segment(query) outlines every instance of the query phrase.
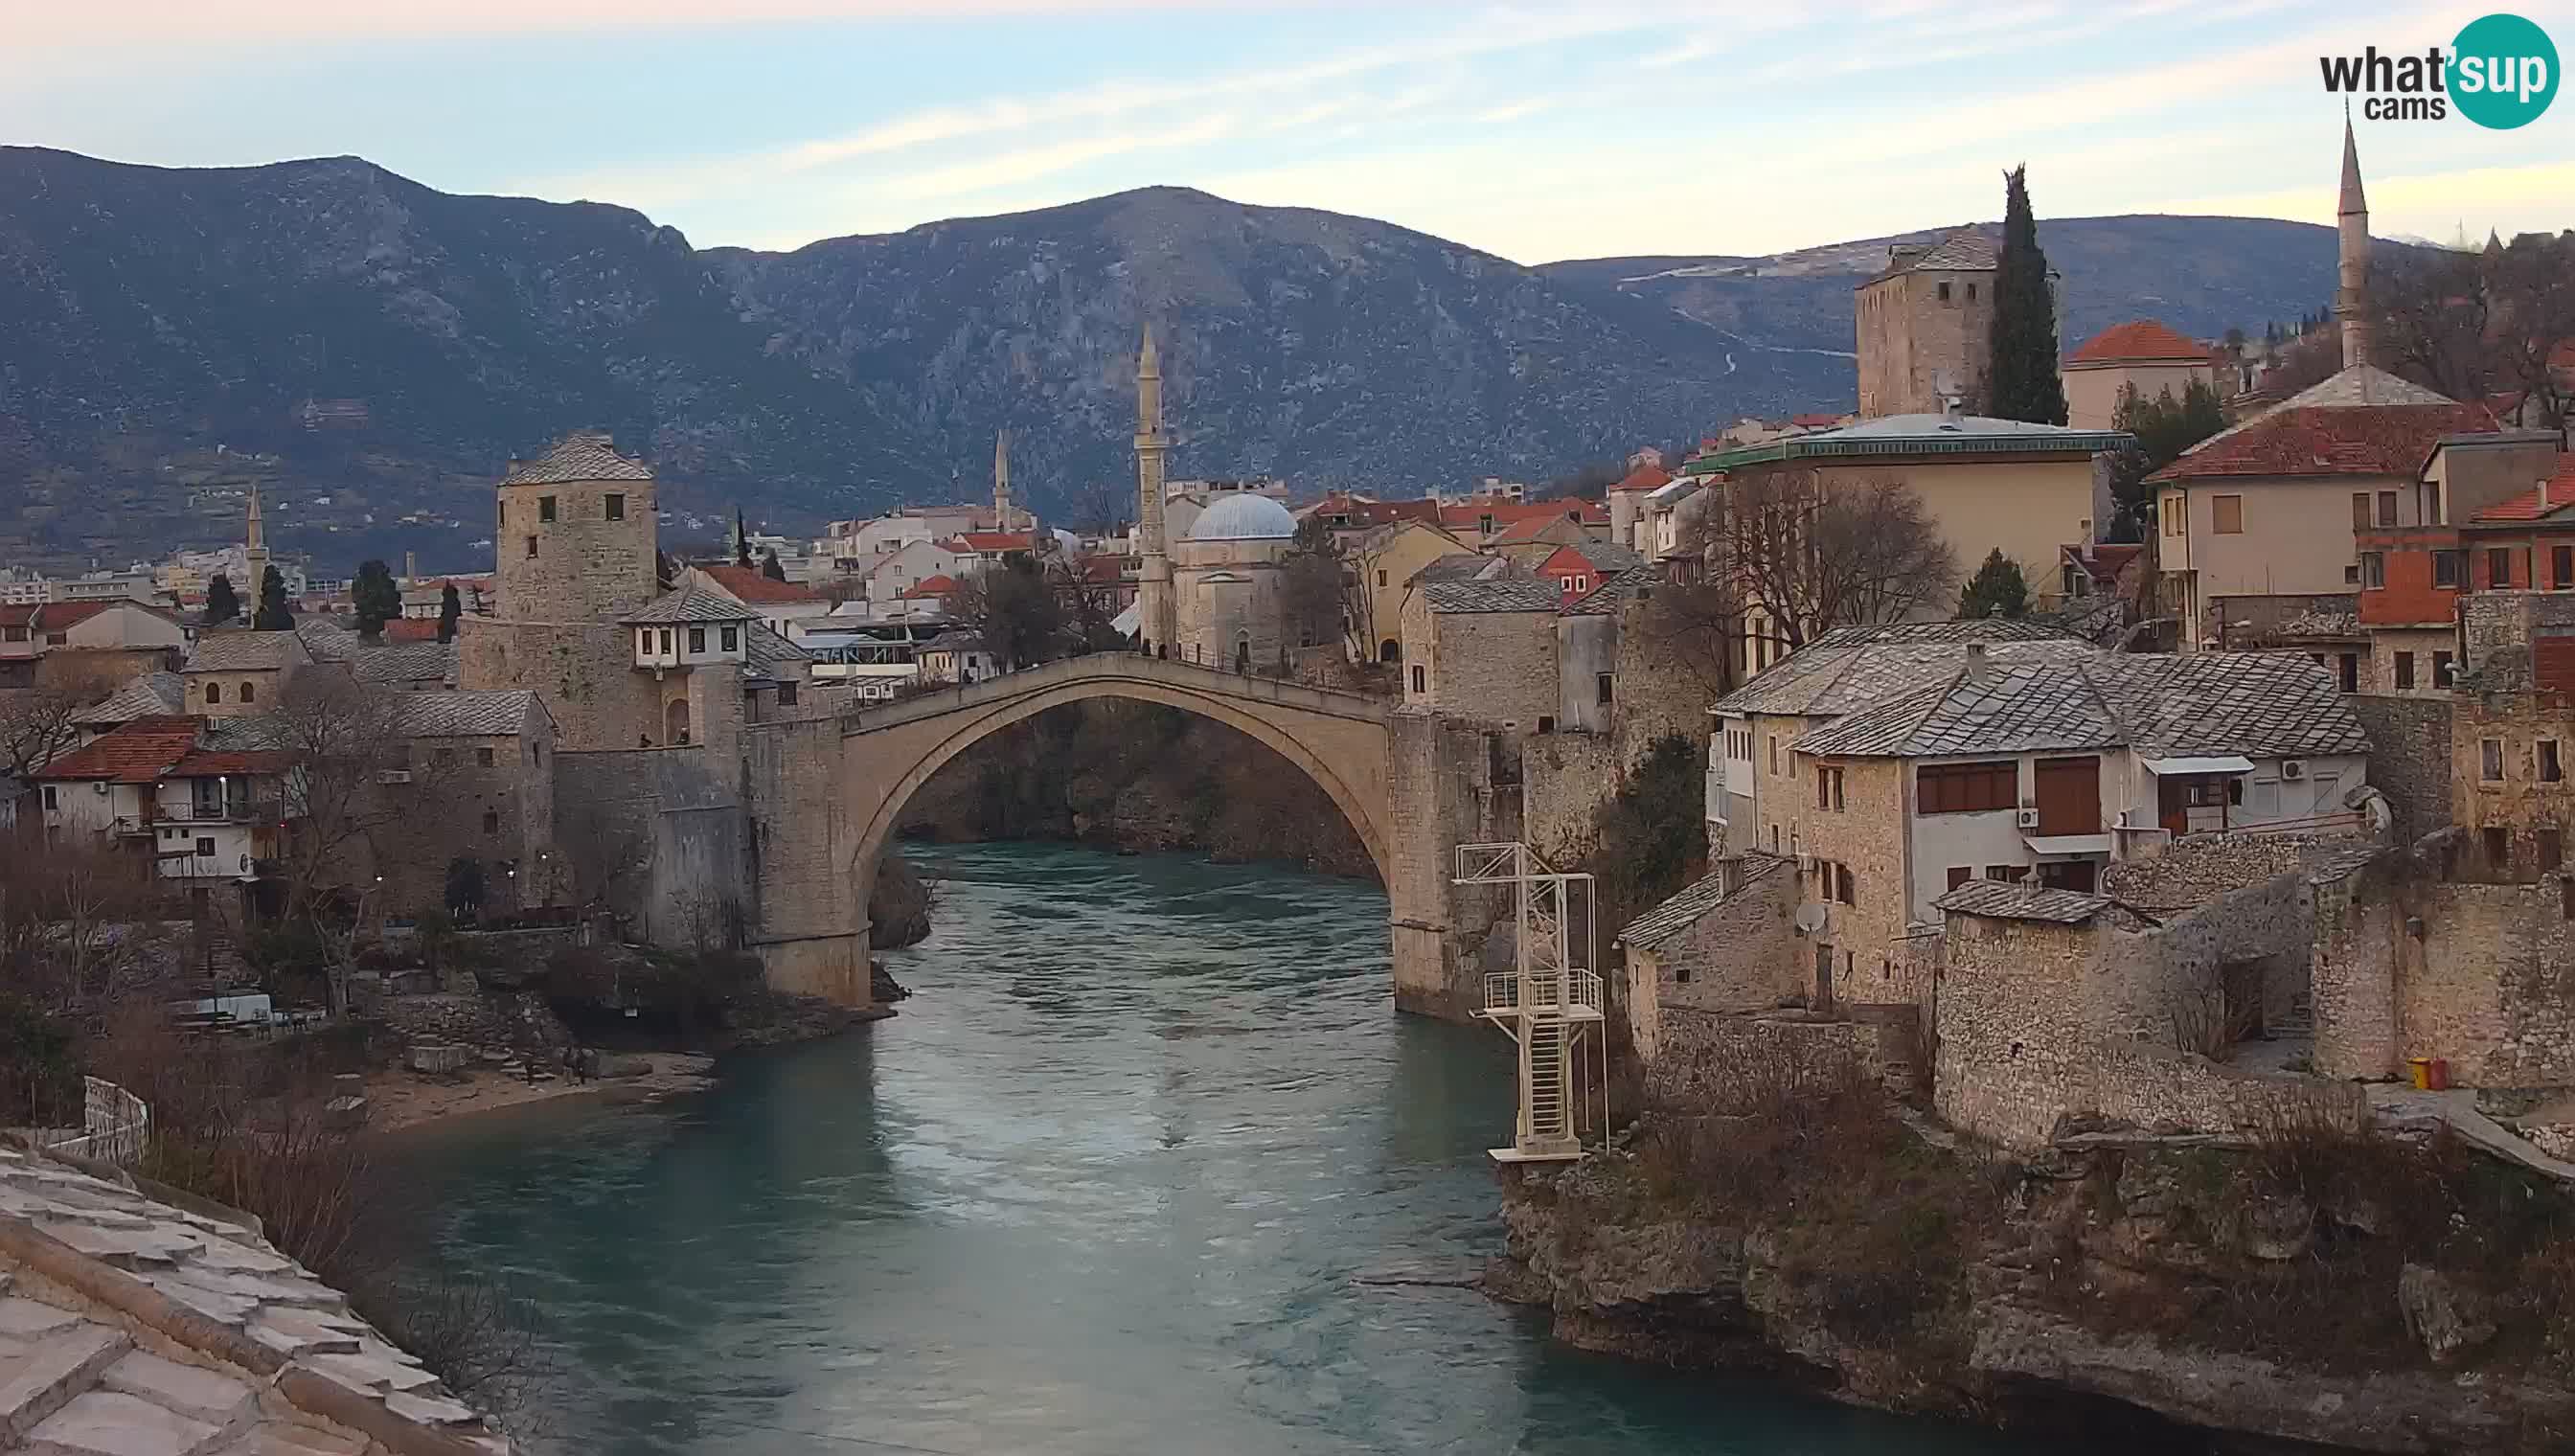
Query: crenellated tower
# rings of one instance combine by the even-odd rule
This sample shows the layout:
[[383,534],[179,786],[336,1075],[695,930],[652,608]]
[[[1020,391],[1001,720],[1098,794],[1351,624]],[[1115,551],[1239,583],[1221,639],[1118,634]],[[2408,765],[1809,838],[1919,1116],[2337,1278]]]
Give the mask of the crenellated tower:
[[1135,441],[1139,480],[1138,539],[1142,558],[1139,582],[1139,634],[1148,651],[1172,646],[1176,633],[1172,570],[1164,534],[1167,439],[1162,428],[1162,378],[1154,332],[1149,322],[1144,331],[1138,369],[1139,426]]
[[2351,121],[2347,113],[2337,214],[2338,238],[2338,285],[2333,308],[2340,327],[2343,367],[2349,368],[2373,362],[2375,334],[2369,295],[2370,245],[2367,208]]

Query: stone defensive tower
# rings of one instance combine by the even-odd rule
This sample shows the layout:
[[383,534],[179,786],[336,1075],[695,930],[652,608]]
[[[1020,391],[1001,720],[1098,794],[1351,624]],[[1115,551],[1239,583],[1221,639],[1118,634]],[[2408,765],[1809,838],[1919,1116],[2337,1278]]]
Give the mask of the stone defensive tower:
[[1139,634],[1148,650],[1173,646],[1177,633],[1172,570],[1164,534],[1167,439],[1162,429],[1162,378],[1154,333],[1150,323],[1145,326],[1138,368],[1139,425],[1135,441],[1139,481],[1138,541],[1142,558],[1139,583]]
[[2340,326],[2343,367],[2348,368],[2373,363],[2375,326],[2370,314],[2368,213],[2351,121],[2347,112],[2337,212],[2338,244],[2338,285],[2333,309]]
[[534,462],[513,462],[499,484],[495,535],[497,618],[505,623],[610,624],[645,607],[656,597],[658,536],[654,477],[647,465],[618,453],[606,432],[575,432]]

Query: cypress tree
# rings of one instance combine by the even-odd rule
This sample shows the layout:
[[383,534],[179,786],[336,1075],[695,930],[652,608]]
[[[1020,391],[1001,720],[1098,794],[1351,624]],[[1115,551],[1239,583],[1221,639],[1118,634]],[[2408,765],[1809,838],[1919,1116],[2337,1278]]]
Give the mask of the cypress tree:
[[293,630],[294,623],[287,601],[285,582],[280,569],[273,565],[267,568],[259,589],[259,600],[252,622],[253,630],[264,632]]
[[208,626],[222,626],[240,617],[241,605],[236,591],[227,574],[217,573],[209,584],[206,602],[206,621]]
[[2024,166],[2006,173],[2006,211],[1991,326],[1988,414],[1996,418],[2062,426],[2068,413],[2058,370],[2058,341],[2045,257],[2037,241],[2034,217],[2026,190]]
[[386,623],[401,615],[401,595],[386,563],[376,558],[362,563],[353,585],[352,593],[357,623],[362,637],[371,640],[379,639]]
[[437,641],[443,644],[451,642],[455,639],[461,617],[461,601],[458,589],[451,581],[444,586],[438,620]]
[[782,564],[774,548],[766,554],[761,567],[762,574],[766,579],[783,583],[788,580]]
[[736,565],[745,568],[750,568],[754,566],[746,524],[741,508],[737,507],[736,540]]

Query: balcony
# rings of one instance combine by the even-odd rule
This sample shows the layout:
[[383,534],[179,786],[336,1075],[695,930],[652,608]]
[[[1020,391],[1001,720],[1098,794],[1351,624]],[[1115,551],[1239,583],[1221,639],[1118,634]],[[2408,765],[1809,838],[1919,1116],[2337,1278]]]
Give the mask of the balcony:
[[1598,975],[1581,969],[1558,972],[1532,972],[1525,988],[1529,998],[1523,1003],[1521,977],[1516,971],[1486,973],[1483,977],[1483,1002],[1481,1013],[1488,1016],[1511,1016],[1525,1011],[1556,1014],[1567,1020],[1597,1020],[1602,1016],[1602,985]]

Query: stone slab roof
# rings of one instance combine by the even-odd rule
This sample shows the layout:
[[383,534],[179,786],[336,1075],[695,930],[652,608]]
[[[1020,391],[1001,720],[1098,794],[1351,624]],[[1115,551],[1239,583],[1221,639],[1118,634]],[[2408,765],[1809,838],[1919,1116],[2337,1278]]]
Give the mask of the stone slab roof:
[[782,637],[763,623],[753,622],[746,627],[747,668],[750,674],[781,681],[801,681],[807,676],[798,666],[814,661],[812,654]]
[[1974,664],[1963,648],[1946,670],[1801,736],[1796,750],[1830,756],[1934,756],[2128,746],[2155,757],[2223,753],[2257,756],[2306,756],[2367,751],[2367,736],[2326,669],[2295,654],[2121,655],[2091,650],[2070,660]]
[[2087,922],[2115,904],[2109,897],[2069,890],[2030,887],[1980,879],[1969,881],[1933,900],[1934,907],[1945,911],[2001,918],[2072,924]]
[[627,625],[689,625],[759,621],[759,613],[746,606],[694,587],[666,594],[638,612],[622,620]]
[[1505,557],[1484,555],[1463,550],[1433,559],[1415,572],[1405,585],[1425,585],[1433,583],[1512,578],[1531,579],[1534,575]]
[[[2012,637],[1989,640],[1977,635],[1917,641],[1898,635],[1879,641],[1868,628],[1855,640],[1836,641],[1831,633],[1789,656],[1713,706],[1716,713],[1835,717],[1876,707],[1893,697],[1954,678],[1965,666],[1967,642],[1985,641],[1989,662],[2000,667],[2028,662],[2066,664],[2100,652],[2087,643],[2056,635],[2033,640],[2018,635],[2020,626],[2015,623]],[[1959,625],[1924,624],[1927,628]]]
[[83,725],[103,725],[127,723],[139,718],[177,715],[184,706],[184,681],[176,673],[154,672],[141,675],[130,681],[101,703],[81,713],[79,720]]
[[206,634],[200,638],[184,664],[182,672],[276,671],[313,661],[313,655],[303,638],[294,632],[225,631]]
[[1552,615],[1562,604],[1562,591],[1554,582],[1541,580],[1474,580],[1459,582],[1428,582],[1422,588],[1433,613],[1503,613],[1540,612]]
[[0,1149],[0,1422],[30,1451],[298,1456],[387,1452],[397,1456],[506,1455],[512,1447],[476,1411],[450,1396],[433,1374],[352,1312],[346,1298],[264,1240],[254,1219],[160,1201],[126,1182],[31,1153]]
[[653,481],[652,471],[639,460],[622,455],[615,449],[611,435],[602,431],[578,431],[564,437],[537,461],[513,461],[499,484],[509,486],[621,481]]
[[1777,855],[1754,851],[1741,855],[1742,872],[1739,882],[1730,893],[1724,889],[1722,873],[1714,870],[1628,922],[1613,942],[1654,951],[1678,936],[1720,904],[1738,896],[1788,862]]
[[427,692],[400,695],[401,727],[414,736],[485,736],[522,733],[533,715],[544,712],[535,693],[524,690]]
[[433,642],[391,643],[372,649],[361,648],[347,661],[353,676],[363,683],[384,684],[431,682],[456,683],[458,670],[458,644]]
[[1627,567],[1603,578],[1598,586],[1561,610],[1566,614],[1586,616],[1614,614],[1659,583],[1661,579],[1660,569],[1650,564],[1640,564]]
[[1919,270],[1975,271],[1998,269],[1998,241],[1976,227],[1956,231],[1912,257],[1893,262],[1869,281]]

